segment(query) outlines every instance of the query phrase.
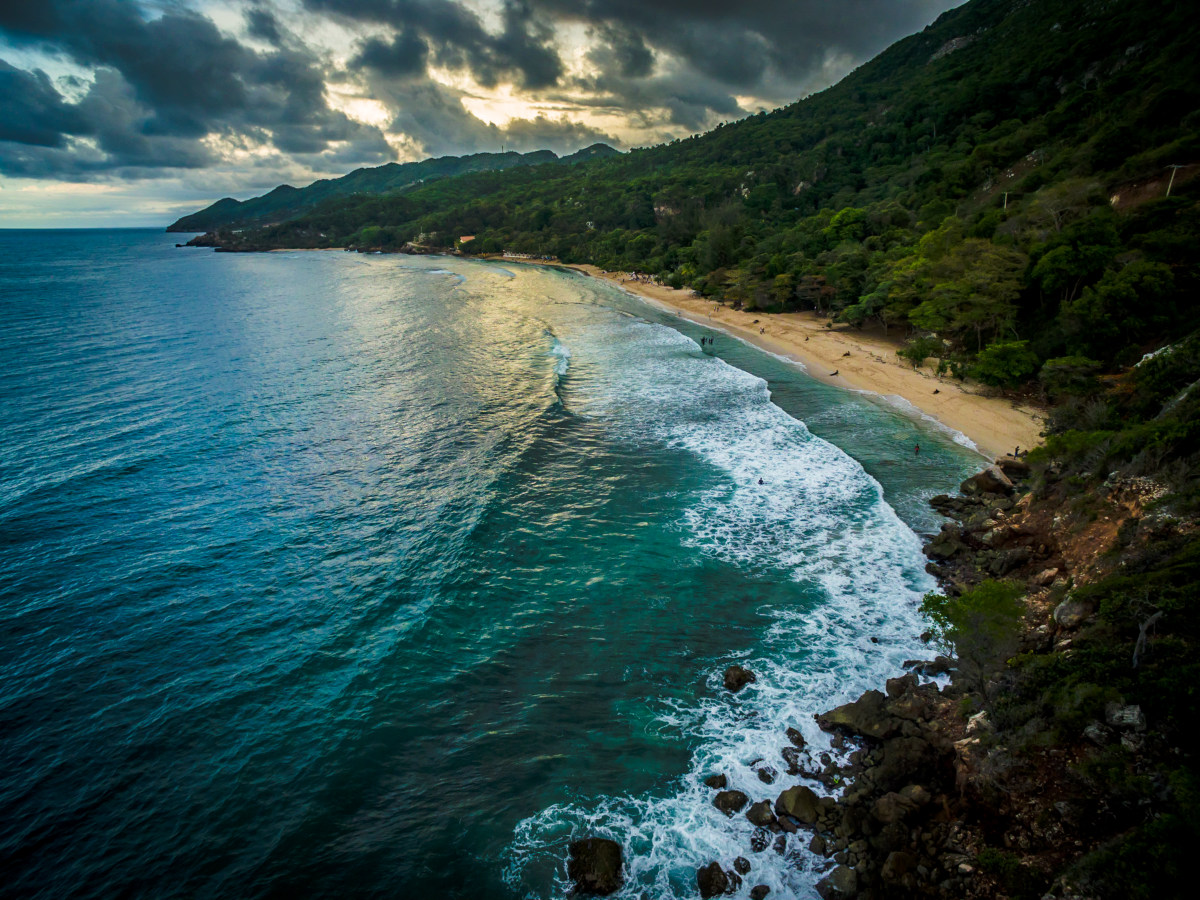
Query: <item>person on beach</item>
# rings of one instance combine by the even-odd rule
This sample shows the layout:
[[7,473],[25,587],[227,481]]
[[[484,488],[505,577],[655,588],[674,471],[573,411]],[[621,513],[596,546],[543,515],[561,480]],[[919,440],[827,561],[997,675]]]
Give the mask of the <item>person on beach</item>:
[[920,451],[920,449],[919,444],[917,444],[914,449],[914,455],[919,455]]

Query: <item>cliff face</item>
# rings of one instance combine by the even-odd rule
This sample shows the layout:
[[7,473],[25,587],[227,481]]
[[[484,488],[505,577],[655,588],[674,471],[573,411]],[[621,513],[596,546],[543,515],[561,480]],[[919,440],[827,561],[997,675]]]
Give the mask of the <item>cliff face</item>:
[[966,481],[963,497],[935,497],[934,505],[953,519],[926,549],[949,597],[969,598],[998,575],[1021,588],[1021,620],[1002,656],[990,656],[979,642],[959,633],[958,649],[948,685],[920,684],[916,672],[939,668],[914,661],[912,671],[819,718],[822,727],[859,746],[829,781],[848,780],[842,797],[813,823],[812,848],[829,858],[831,868],[819,887],[823,897],[1104,897],[1179,896],[1195,831],[1194,766],[1185,740],[1195,701],[1161,693],[1178,673],[1178,661],[1192,658],[1190,616],[1168,596],[1181,591],[1190,608],[1196,588],[1196,524],[1153,509],[1162,489],[1148,479],[1110,479],[1101,490],[1080,496],[1049,467],[1033,481],[1020,463],[1008,462],[1016,486],[990,474]]

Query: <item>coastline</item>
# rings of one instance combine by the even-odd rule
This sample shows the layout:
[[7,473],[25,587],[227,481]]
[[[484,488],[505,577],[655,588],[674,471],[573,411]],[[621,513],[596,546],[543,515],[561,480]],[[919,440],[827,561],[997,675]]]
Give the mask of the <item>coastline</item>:
[[506,262],[569,269],[607,281],[666,311],[748,342],[771,353],[801,364],[810,376],[825,383],[875,395],[898,406],[910,405],[915,411],[968,438],[988,459],[1009,455],[1018,446],[1026,450],[1042,443],[1043,414],[1040,410],[1001,398],[974,393],[952,377],[938,377],[926,367],[916,369],[896,357],[901,341],[863,333],[826,327],[826,322],[814,312],[766,314],[737,311],[682,289],[632,280],[623,272],[606,272],[590,264],[570,264],[497,256],[488,258]]

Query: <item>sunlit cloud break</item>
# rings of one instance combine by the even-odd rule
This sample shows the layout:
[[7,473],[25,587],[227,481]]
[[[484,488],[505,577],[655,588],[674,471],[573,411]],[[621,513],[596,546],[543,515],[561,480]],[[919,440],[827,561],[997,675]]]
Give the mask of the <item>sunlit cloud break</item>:
[[[341,175],[357,167],[484,151],[547,149],[566,154],[600,140],[620,149],[666,141],[792,101],[827,86],[896,38],[919,28],[956,3],[951,0],[760,0],[748,3],[610,0],[44,0],[0,7],[0,224],[154,224],[223,195],[249,196],[280,184]],[[93,186],[65,192],[43,190],[52,183]]]

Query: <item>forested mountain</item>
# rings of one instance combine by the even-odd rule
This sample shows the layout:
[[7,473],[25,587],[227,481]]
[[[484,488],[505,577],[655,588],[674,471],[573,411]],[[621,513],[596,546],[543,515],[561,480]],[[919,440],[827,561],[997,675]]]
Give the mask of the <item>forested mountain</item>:
[[450,156],[403,164],[392,163],[379,167],[360,169],[340,178],[319,180],[303,188],[281,185],[264,195],[245,201],[225,198],[198,212],[182,218],[167,228],[171,232],[191,232],[238,228],[282,221],[301,215],[324,201],[364,194],[374,195],[399,192],[419,186],[431,180],[482,171],[499,171],[515,167],[554,163],[571,164],[619,154],[608,145],[597,143],[560,159],[552,151],[544,150],[527,153],[480,153],[459,157]]
[[394,250],[413,240],[450,247],[458,234],[476,234],[473,252],[510,250],[646,271],[720,299],[767,311],[816,307],[852,324],[875,320],[925,338],[914,350],[1000,385],[1028,379],[1048,359],[1080,355],[1104,365],[1136,358],[1153,340],[1195,318],[1197,277],[1191,238],[1197,233],[1196,184],[1200,151],[1199,21],[1181,4],[1124,0],[976,0],[946,13],[921,33],[904,39],[830,89],[788,107],[718,128],[702,136],[569,167],[494,168],[381,194],[360,189],[260,231],[216,237],[228,246],[352,246]]

